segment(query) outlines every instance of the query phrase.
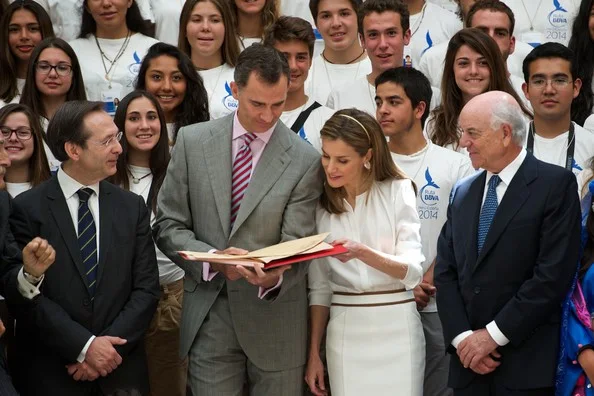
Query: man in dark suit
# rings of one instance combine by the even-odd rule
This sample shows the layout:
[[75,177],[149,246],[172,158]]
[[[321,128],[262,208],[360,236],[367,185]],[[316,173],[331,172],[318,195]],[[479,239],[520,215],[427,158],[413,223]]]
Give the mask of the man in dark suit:
[[129,394],[148,394],[147,371],[142,339],[156,308],[159,290],[156,257],[149,224],[149,213],[141,197],[123,190],[102,180],[115,173],[117,157],[122,151],[119,141],[122,135],[100,103],[73,101],[62,105],[48,126],[48,143],[55,157],[63,163],[57,176],[15,199],[10,222],[15,238],[22,246],[38,235],[47,239],[56,251],[56,262],[46,273],[42,283],[27,296],[33,299],[33,308],[24,311],[17,319],[17,344],[20,370],[17,374],[17,383],[23,395],[110,395],[125,391]]
[[450,363],[449,384],[458,395],[553,395],[555,371],[559,344],[559,325],[562,301],[569,288],[576,269],[580,246],[580,214],[575,177],[569,171],[537,160],[522,148],[525,137],[525,122],[517,104],[509,94],[494,91],[472,98],[462,110],[458,121],[462,132],[460,144],[468,150],[474,167],[484,170],[461,181],[452,191],[447,220],[439,239],[435,278],[438,308],[443,326],[445,343],[453,355]]

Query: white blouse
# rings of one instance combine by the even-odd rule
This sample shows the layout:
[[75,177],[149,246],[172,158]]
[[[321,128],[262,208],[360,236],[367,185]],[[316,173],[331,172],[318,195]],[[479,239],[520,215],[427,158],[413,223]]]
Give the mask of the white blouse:
[[330,257],[314,260],[309,267],[309,305],[330,306],[333,292],[359,293],[377,291],[385,291],[405,288],[412,289],[421,282],[423,272],[421,264],[424,260],[420,235],[420,222],[416,208],[416,198],[412,183],[409,179],[375,182],[368,192],[357,196],[354,210],[345,200],[347,212],[340,214],[333,214],[318,206],[316,217],[318,233],[331,232],[330,239],[347,238],[366,245],[374,250],[391,255],[393,260],[408,266],[405,278],[400,280],[376,269],[357,259],[343,263],[336,258]]

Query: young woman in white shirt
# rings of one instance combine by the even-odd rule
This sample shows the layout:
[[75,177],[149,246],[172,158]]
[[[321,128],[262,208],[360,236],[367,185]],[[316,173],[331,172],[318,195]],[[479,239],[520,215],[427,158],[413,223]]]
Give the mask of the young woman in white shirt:
[[105,110],[113,116],[117,104],[126,94],[134,90],[134,84],[142,59],[149,47],[159,41],[149,36],[151,33],[150,24],[143,19],[137,4],[134,0],[117,0],[103,1],[85,0],[83,4],[82,22],[80,36],[70,44],[77,54],[80,60],[88,99],[104,102]]
[[[76,100],[87,100],[80,65],[78,59],[71,46],[60,38],[52,37],[44,40],[38,44],[32,54],[27,73],[27,77],[20,103],[27,105],[39,118],[44,137],[49,123],[59,107],[67,101]],[[57,172],[60,163],[52,154],[44,139],[43,141],[51,172]]]
[[319,350],[325,328],[327,332],[326,353],[332,395],[384,395],[393,394],[422,396],[425,359],[425,344],[422,326],[412,290],[421,281],[423,256],[420,235],[420,222],[416,208],[416,190],[412,181],[395,166],[379,124],[373,117],[355,108],[337,111],[326,123],[321,131],[323,156],[322,160],[326,181],[316,216],[317,232],[330,232],[334,243],[341,244],[349,251],[340,256],[317,260],[309,266],[311,329],[310,348],[305,379],[314,395],[324,395],[324,372]]
[[279,8],[278,0],[228,0],[235,18],[236,26],[240,48],[242,50],[254,43],[259,43],[263,40],[265,31],[274,23],[279,16]]
[[181,51],[191,58],[193,64],[202,78],[207,92],[211,119],[216,119],[231,113],[237,109],[237,102],[231,94],[230,84],[234,79],[234,70],[240,51],[232,12],[227,0],[188,0],[183,7],[180,22],[179,40],[178,47]]
[[0,22],[0,106],[6,103],[18,102],[25,80],[28,62],[35,46],[45,38],[55,37],[50,18],[42,6],[32,0],[21,0],[8,5]]
[[4,178],[6,182],[6,189],[13,198],[25,191],[40,184],[51,177],[50,170],[43,146],[43,133],[37,116],[27,106],[20,104],[9,104],[0,109],[0,129],[6,150],[12,164],[7,168]]
[[[117,171],[110,181],[126,190],[133,192],[143,197],[151,214],[151,226],[155,220],[157,196],[164,178],[170,157],[167,133],[164,115],[156,98],[146,91],[133,91],[121,100],[115,115],[114,122],[124,135],[121,141],[122,152],[118,158]],[[159,278],[162,292],[157,309],[145,336],[145,342],[151,394],[158,395],[185,396],[187,359],[179,357],[178,351],[179,343],[179,325],[181,321],[181,307],[183,296],[183,281],[184,271],[173,263],[155,245],[159,270]]]
[[202,79],[194,70],[191,60],[176,47],[165,43],[157,43],[148,50],[140,68],[136,85],[136,90],[146,90],[155,96],[163,110],[169,134],[170,146],[175,143],[178,130],[184,126],[209,120],[208,98]]
[[474,97],[485,92],[494,90],[507,92],[516,99],[528,119],[533,116],[525,106],[508,79],[506,67],[497,44],[489,35],[476,28],[465,28],[456,33],[449,42],[444,64],[444,71],[441,86],[441,105],[432,111],[426,125],[426,135],[437,145],[457,151],[466,151],[459,147],[459,138],[458,117],[465,104]]

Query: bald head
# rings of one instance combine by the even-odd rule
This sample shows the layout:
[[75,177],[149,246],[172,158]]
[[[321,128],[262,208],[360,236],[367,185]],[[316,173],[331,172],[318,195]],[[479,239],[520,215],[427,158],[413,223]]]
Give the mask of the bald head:
[[516,157],[523,145],[526,131],[524,118],[520,107],[514,98],[505,92],[497,91],[491,91],[474,97],[466,104],[460,113],[459,122],[462,133],[460,145],[468,150],[475,168],[482,168],[497,173]]

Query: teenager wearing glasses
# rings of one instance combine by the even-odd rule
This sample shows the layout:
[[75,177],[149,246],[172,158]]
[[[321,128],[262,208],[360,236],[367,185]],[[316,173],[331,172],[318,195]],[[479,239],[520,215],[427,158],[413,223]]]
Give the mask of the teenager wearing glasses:
[[0,130],[8,156],[12,165],[6,169],[5,177],[7,190],[13,198],[21,193],[38,185],[51,177],[50,170],[43,146],[42,130],[38,119],[28,106],[20,104],[8,104],[0,110]]
[[[27,105],[39,118],[42,130],[46,131],[49,122],[53,117],[59,107],[67,101],[74,100],[87,100],[80,65],[77,57],[71,46],[62,39],[53,37],[43,40],[33,51],[27,72],[27,77],[20,103]],[[55,158],[46,144],[46,154],[48,158],[51,171],[56,171],[60,163]]]

